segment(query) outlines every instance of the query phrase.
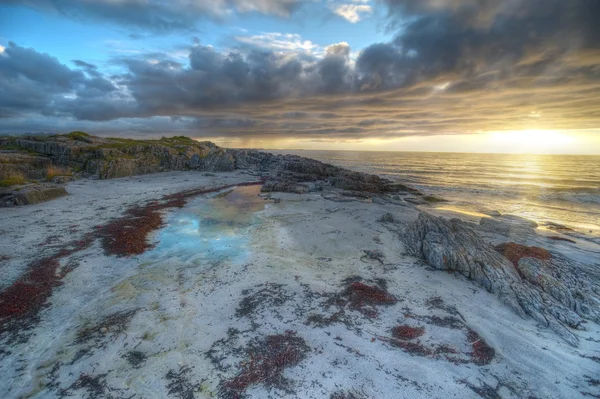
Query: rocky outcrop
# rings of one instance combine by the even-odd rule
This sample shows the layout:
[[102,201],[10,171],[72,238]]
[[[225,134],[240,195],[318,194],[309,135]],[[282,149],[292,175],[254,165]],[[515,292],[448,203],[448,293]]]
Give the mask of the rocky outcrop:
[[5,207],[19,205],[29,205],[47,201],[53,199],[66,195],[68,194],[62,185],[48,184],[29,184],[31,185],[21,186],[15,189],[0,189],[0,207]]
[[42,156],[54,165],[65,167],[89,176],[104,179],[177,170],[192,170],[219,171],[234,170],[235,164],[233,156],[210,142],[200,142],[184,137],[165,138],[158,140],[136,140],[116,138],[101,138],[88,135],[82,132],[75,132],[65,135],[43,136],[29,136],[17,138],[6,138],[0,141],[0,148],[5,147],[15,148]]
[[[512,256],[513,263],[501,253],[507,246],[495,248],[487,242],[472,228],[466,223],[458,219],[448,219],[437,217],[421,212],[417,220],[410,224],[402,231],[401,236],[409,254],[426,260],[429,265],[437,269],[456,271],[473,280],[487,290],[497,295],[520,315],[532,317],[541,324],[550,328],[572,345],[578,345],[578,338],[568,329],[573,328],[581,328],[585,320],[600,321],[600,272],[591,266],[572,261],[558,254],[551,254],[549,259],[545,254],[549,252],[530,249],[534,247],[516,248],[517,244],[511,243],[510,247],[521,255],[518,259]],[[535,258],[533,254],[544,254]]]
[[305,193],[309,191],[309,187],[304,184],[291,181],[266,181],[261,188],[261,192],[287,192],[292,193],[301,194]]
[[[376,194],[388,193],[401,191],[418,193],[418,191],[377,176],[363,173],[350,171],[342,168],[315,160],[294,155],[278,155],[252,150],[226,150],[235,158],[235,169],[249,169],[255,171],[267,180],[279,183],[274,185],[275,189],[269,191],[289,191],[291,186],[297,183],[322,182],[332,187],[345,191],[366,192]],[[291,192],[296,192],[295,187]]]
[[261,177],[266,183],[263,191],[279,191],[301,193],[308,191],[307,183],[320,182],[321,186],[326,185],[345,191],[379,194],[395,192],[404,192],[420,195],[418,191],[403,185],[394,183],[378,176],[355,172],[307,158],[290,155],[277,155],[255,150],[223,149],[210,142],[200,142],[184,137],[163,138],[159,140],[135,140],[116,138],[101,138],[88,135],[82,132],[73,132],[66,135],[20,137],[0,139],[0,147],[14,147],[41,155],[43,159],[49,159],[53,164],[68,168],[81,175],[104,179],[178,170],[199,170],[208,172],[229,171],[242,169]]
[[45,178],[47,169],[52,166],[52,161],[48,158],[40,156],[34,156],[27,154],[19,153],[15,151],[10,151],[8,152],[0,152],[0,180],[12,176],[21,176],[25,179],[41,179]]

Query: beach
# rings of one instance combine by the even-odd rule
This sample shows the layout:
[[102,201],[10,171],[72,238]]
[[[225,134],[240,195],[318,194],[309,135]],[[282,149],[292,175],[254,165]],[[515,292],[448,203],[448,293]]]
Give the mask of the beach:
[[[600,326],[592,320],[570,331],[577,339],[576,346],[530,317],[521,317],[500,298],[457,272],[437,270],[410,252],[399,231],[416,220],[422,210],[447,217],[456,216],[430,206],[392,200],[386,202],[373,195],[340,195],[340,190],[326,186],[303,193],[261,192],[260,179],[244,170],[217,173],[171,172],[106,180],[81,179],[65,185],[69,195],[45,203],[4,209],[0,215],[0,251],[3,290],[12,287],[36,260],[52,258],[59,261],[51,291],[34,316],[2,335],[1,397],[239,397],[426,398],[450,396],[468,398],[572,398],[598,394]],[[110,254],[104,238],[95,232],[124,216],[132,206],[142,207],[192,189],[204,193],[186,197],[185,203],[159,210],[163,224],[147,236],[149,247],[138,254]],[[521,244],[543,247],[553,255],[597,265],[597,260],[576,243],[551,239],[535,232],[522,232]],[[490,230],[479,233],[493,245],[510,240]],[[466,223],[478,222],[479,216],[462,216]],[[80,248],[70,246],[72,241],[84,240]]]

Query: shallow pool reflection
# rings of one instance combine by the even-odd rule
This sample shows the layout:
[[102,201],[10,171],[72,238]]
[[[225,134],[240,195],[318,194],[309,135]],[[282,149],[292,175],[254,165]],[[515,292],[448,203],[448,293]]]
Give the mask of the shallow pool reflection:
[[247,186],[235,188],[209,199],[199,199],[190,203],[184,208],[168,216],[165,227],[158,232],[156,237],[157,245],[145,255],[149,261],[165,260],[175,258],[180,261],[188,263],[211,265],[227,259],[243,260],[247,253],[248,238],[246,232],[253,224],[258,223],[255,213],[264,209],[267,202],[259,196],[261,186]]

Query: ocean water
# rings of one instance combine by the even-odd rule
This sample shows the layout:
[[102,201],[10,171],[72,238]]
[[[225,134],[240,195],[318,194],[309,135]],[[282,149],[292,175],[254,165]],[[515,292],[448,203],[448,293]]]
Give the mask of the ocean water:
[[556,223],[571,227],[582,233],[600,236],[600,156],[484,154],[448,153],[380,152],[335,151],[278,151],[278,153],[290,153],[315,159],[353,170],[375,174],[410,185],[426,193],[441,197],[451,202],[438,205],[462,211],[486,213],[492,211],[522,216],[534,220],[542,225]]

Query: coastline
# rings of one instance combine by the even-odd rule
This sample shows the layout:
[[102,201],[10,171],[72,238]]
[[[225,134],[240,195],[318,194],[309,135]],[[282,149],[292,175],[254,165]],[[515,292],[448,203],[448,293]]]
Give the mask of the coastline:
[[[135,256],[120,258],[106,255],[99,240],[61,260],[61,268],[71,268],[49,299],[25,344],[3,345],[2,384],[4,397],[59,397],[66,395],[185,397],[171,389],[177,384],[192,397],[235,397],[244,393],[254,398],[290,390],[298,397],[362,394],[366,397],[381,397],[390,392],[409,398],[455,395],[462,397],[578,397],[585,393],[596,394],[593,375],[598,366],[599,325],[589,320],[586,331],[576,331],[579,347],[572,347],[551,330],[528,318],[521,318],[494,295],[457,273],[445,273],[424,265],[422,260],[407,254],[397,229],[413,222],[421,210],[408,202],[384,202],[377,196],[340,195],[340,189],[299,193],[262,193],[266,209],[252,213],[251,222],[234,222],[214,207],[215,220],[203,228],[219,234],[210,245],[228,238],[229,249],[199,259],[164,253],[160,247]],[[198,172],[171,172],[107,180],[79,180],[66,185],[70,195],[45,203],[3,210],[0,252],[12,258],[2,261],[2,290],[16,280],[34,260],[49,256],[70,240],[124,215],[128,208],[184,191],[243,183],[255,178],[243,170],[207,176]],[[277,341],[292,349],[281,354],[296,359],[269,380],[270,367],[279,369],[274,359],[266,357],[254,369],[245,357],[260,355],[255,345],[265,345],[277,354]],[[221,200],[204,194],[183,207],[163,210],[166,226],[175,226],[195,208],[201,210]],[[550,241],[537,235],[527,235],[524,242],[583,260],[586,255],[569,242]],[[394,327],[424,329],[421,337],[405,340],[394,337]],[[497,233],[478,231],[495,245],[499,239]],[[394,223],[381,222],[388,213],[393,215]],[[162,239],[160,234],[152,233],[151,242]],[[471,347],[475,342],[485,342],[484,347]]]

